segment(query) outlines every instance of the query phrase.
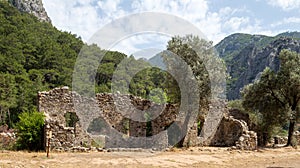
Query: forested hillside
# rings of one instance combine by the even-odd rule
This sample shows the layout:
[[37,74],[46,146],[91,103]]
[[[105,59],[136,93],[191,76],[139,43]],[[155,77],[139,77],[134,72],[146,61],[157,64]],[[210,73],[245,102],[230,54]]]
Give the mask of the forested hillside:
[[49,23],[37,21],[37,18],[26,13],[21,13],[5,1],[0,1],[0,87],[0,99],[1,123],[5,122],[10,124],[15,122],[19,113],[23,111],[28,111],[36,109],[37,92],[41,90],[46,90],[61,85],[68,85],[71,80],[72,70],[77,54],[80,50],[83,44],[80,38],[70,33],[59,31]]

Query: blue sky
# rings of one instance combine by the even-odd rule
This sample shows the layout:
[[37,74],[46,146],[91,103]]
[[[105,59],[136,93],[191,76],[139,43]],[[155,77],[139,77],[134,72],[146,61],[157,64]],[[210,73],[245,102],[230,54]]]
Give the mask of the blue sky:
[[[43,0],[44,5],[47,12],[51,19],[54,26],[63,31],[69,31],[82,37],[84,41],[88,42],[95,32],[102,28],[105,25],[116,19],[133,14],[147,11],[156,12],[163,12],[177,16],[190,22],[203,32],[205,36],[216,44],[225,37],[236,32],[242,33],[259,34],[272,36],[287,31],[300,31],[300,0]],[[152,34],[144,34],[146,35],[133,36],[123,40],[111,49],[118,50],[129,55],[137,52],[142,53],[141,51],[148,48],[153,48],[164,49],[164,48],[169,37]]]

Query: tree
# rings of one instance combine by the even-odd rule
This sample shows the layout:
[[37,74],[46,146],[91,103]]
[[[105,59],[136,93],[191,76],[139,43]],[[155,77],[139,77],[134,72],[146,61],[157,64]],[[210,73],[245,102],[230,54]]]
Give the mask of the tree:
[[[186,73],[190,69],[183,69],[184,65],[180,65],[179,61],[169,56],[173,54],[177,55],[181,59],[189,66],[191,71],[197,82],[196,86],[194,88],[190,88],[183,92],[194,92],[196,89],[200,96],[199,105],[201,106],[199,107],[201,112],[208,111],[208,106],[209,100],[214,94],[214,97],[221,97],[219,93],[223,94],[223,97],[225,96],[225,90],[223,90],[223,86],[219,85],[226,75],[226,71],[224,62],[222,62],[220,58],[216,57],[216,54],[213,47],[212,42],[207,41],[196,36],[190,35],[182,37],[176,36],[171,39],[168,43],[167,48],[167,52],[163,56],[164,63],[165,63],[168,70],[177,76],[177,80],[167,80],[169,88],[167,90],[172,92],[176,94],[178,100],[180,100],[180,90],[173,87],[177,85],[175,82],[186,81],[188,77]],[[200,118],[204,121],[205,113],[203,113]],[[226,83],[224,79],[224,83]]]
[[300,54],[295,53],[288,50],[284,50],[279,54],[280,62],[280,67],[278,72],[276,73],[269,68],[266,68],[262,74],[260,80],[256,81],[252,84],[245,87],[242,92],[243,98],[243,106],[248,110],[257,113],[260,117],[262,126],[260,126],[261,130],[260,134],[263,138],[263,145],[265,145],[270,135],[271,130],[276,126],[281,125],[289,121],[289,125],[288,138],[287,146],[292,145],[292,138],[294,131],[296,123],[299,119],[300,95]]
[[[187,114],[181,127],[183,135],[194,123],[193,119],[197,119],[197,123],[199,123],[199,128],[201,128],[209,111],[209,104],[212,98],[224,98],[225,96],[224,88],[226,81],[225,82],[226,71],[225,66],[219,57],[217,58],[212,44],[213,43],[192,35],[188,35],[183,37],[175,36],[168,43],[167,50],[163,55],[163,60],[169,73],[169,77],[173,76],[176,80],[166,80],[167,94],[172,94],[175,100],[180,104],[180,108]],[[189,144],[188,140],[184,142],[182,140],[178,145]],[[224,78],[223,85],[219,85]],[[175,88],[179,86],[179,90]]]
[[0,73],[0,124],[6,123],[8,121],[10,128],[11,126],[11,114],[9,109],[16,106],[16,83],[13,75],[11,75],[7,73],[3,74],[4,73]]

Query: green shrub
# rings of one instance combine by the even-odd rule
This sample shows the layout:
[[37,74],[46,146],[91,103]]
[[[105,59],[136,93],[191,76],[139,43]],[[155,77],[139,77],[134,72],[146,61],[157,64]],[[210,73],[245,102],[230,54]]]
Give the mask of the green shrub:
[[167,94],[160,88],[154,88],[156,89],[152,89],[150,92],[149,97],[150,100],[158,104],[164,104],[166,103],[168,98],[167,99]]
[[19,121],[16,125],[17,135],[17,141],[16,145],[17,149],[28,150],[38,150],[42,149],[43,145],[43,134],[44,118],[44,114],[39,112],[34,111],[36,112],[24,112],[19,115]]

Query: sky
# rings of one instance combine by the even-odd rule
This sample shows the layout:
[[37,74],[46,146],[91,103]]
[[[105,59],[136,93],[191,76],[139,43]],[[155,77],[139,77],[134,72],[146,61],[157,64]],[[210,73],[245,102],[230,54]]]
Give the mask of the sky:
[[[229,35],[235,33],[263,34],[264,35],[273,36],[286,31],[300,31],[300,0],[43,0],[44,7],[52,21],[52,24],[60,30],[70,32],[79,36],[88,43],[95,33],[100,30],[105,26],[120,18],[143,12],[164,12],[162,13],[173,15],[189,22],[198,28],[204,35],[209,40],[216,44]],[[117,50],[128,55],[132,54],[138,57],[150,57],[150,55],[143,55],[143,53],[150,53],[149,48],[156,52],[165,48],[170,37],[170,35],[159,34],[155,33],[140,33],[123,38],[107,49],[113,50]],[[147,21],[140,21],[141,25]]]

